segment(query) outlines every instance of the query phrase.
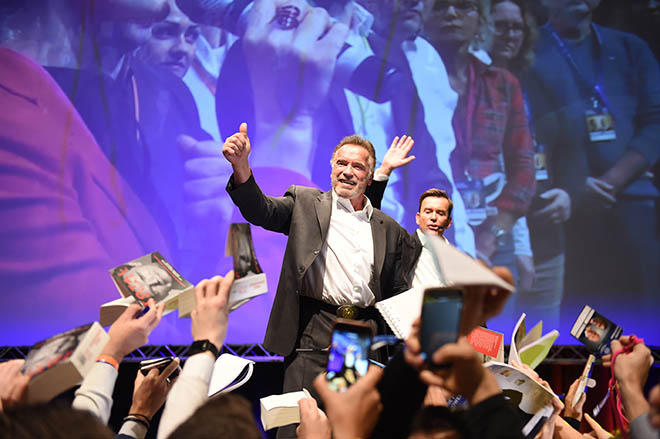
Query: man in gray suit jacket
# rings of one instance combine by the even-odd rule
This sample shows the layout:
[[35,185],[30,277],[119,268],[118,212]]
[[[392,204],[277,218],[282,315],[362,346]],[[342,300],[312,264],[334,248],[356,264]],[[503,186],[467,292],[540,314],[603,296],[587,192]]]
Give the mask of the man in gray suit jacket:
[[337,316],[350,317],[369,322],[375,330],[379,329],[379,318],[372,304],[409,288],[405,276],[413,262],[405,250],[408,233],[391,218],[373,207],[364,192],[372,180],[375,164],[375,152],[370,142],[356,135],[343,138],[332,155],[332,190],[324,193],[317,189],[292,185],[282,197],[264,196],[253,178],[248,160],[250,146],[246,124],[242,124],[239,132],[228,138],[223,147],[223,153],[234,169],[227,188],[232,199],[248,222],[289,236],[276,295],[270,317],[264,343],[266,348],[286,357],[284,391],[300,390],[303,386],[312,390],[311,382],[325,366],[326,354],[320,350],[328,347],[333,323]]

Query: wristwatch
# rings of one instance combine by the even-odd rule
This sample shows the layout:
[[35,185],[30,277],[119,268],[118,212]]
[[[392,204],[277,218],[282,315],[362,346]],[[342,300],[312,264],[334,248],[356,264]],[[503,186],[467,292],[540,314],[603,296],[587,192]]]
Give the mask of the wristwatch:
[[207,339],[203,340],[198,340],[193,342],[187,352],[188,356],[192,356],[196,354],[208,351],[212,353],[217,360],[219,355],[219,351],[217,347]]
[[502,247],[506,244],[508,232],[504,229],[497,226],[498,225],[493,225],[491,228],[491,232],[494,236],[497,247]]

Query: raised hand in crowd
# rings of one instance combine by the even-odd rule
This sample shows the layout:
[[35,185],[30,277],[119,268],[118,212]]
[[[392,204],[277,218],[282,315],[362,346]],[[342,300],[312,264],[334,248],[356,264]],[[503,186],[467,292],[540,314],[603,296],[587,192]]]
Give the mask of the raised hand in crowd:
[[[633,349],[629,352],[623,352],[615,357],[614,370],[614,374],[617,381],[622,400],[624,410],[627,418],[631,421],[643,414],[649,412],[650,406],[644,396],[643,389],[646,382],[653,359],[650,350],[642,343],[638,343],[634,344],[632,337],[624,336],[617,340],[613,340],[611,344],[611,349],[614,354],[625,347]],[[611,356],[603,357],[604,365],[610,366]]]
[[581,421],[583,414],[583,407],[586,400],[586,393],[582,392],[582,394],[577,402],[573,407],[572,402],[580,385],[581,377],[578,377],[571,385],[569,388],[565,398],[566,404],[563,416]]
[[25,394],[30,378],[22,373],[21,369],[26,360],[20,359],[12,360],[6,362],[0,363],[0,413],[4,411],[5,409],[19,405],[25,400]]
[[197,284],[195,288],[196,307],[191,314],[192,323],[191,328],[192,335],[194,340],[209,340],[219,351],[224,343],[227,331],[229,308],[229,295],[234,279],[234,271],[229,271],[226,276],[215,276],[209,280],[204,280]]
[[296,429],[296,433],[299,439],[331,439],[332,433],[330,423],[325,413],[319,409],[316,400],[312,398],[301,398],[298,402],[300,413],[300,423]]
[[138,370],[134,384],[134,388],[132,402],[129,413],[133,415],[144,416],[150,421],[156,413],[164,404],[171,388],[178,377],[169,379],[170,375],[176,370],[180,363],[180,359],[176,358],[161,372],[157,366],[149,370],[146,376]]
[[162,317],[164,309],[164,302],[157,306],[154,300],[150,298],[148,305],[150,308],[144,315],[140,316],[142,309],[139,305],[135,304],[130,305],[111,326],[108,332],[110,339],[102,351],[102,355],[108,355],[116,359],[118,363],[126,356],[138,348],[146,344],[148,340],[148,336],[158,324]]
[[416,157],[413,155],[408,156],[414,144],[413,138],[406,135],[400,137],[396,136],[393,140],[383,159],[381,166],[374,173],[382,175],[389,176],[393,170],[412,162]]
[[337,439],[360,438],[365,438],[369,437],[378,420],[382,407],[379,391],[375,388],[383,375],[383,369],[372,365],[366,374],[358,380],[343,393],[335,392],[329,388],[326,379],[322,374],[314,380],[314,387],[323,402],[332,430],[332,437]]
[[[498,315],[502,310],[511,293],[511,292],[501,288],[477,286],[476,287],[466,287],[463,298],[463,312],[461,318],[460,334],[466,336],[476,327],[484,324],[490,319]],[[513,276],[508,268],[500,266],[496,266],[491,270],[501,278],[510,284],[514,286],[514,280]]]

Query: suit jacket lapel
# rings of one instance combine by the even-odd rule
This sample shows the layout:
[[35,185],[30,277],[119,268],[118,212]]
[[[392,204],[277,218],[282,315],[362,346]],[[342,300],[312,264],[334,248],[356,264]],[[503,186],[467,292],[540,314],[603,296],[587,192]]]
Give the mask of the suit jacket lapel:
[[385,258],[387,242],[386,229],[383,224],[384,223],[377,210],[374,210],[370,223],[371,224],[374,252],[374,268],[370,285],[377,301],[382,299],[381,294],[380,287],[376,288],[375,282],[380,278]]
[[332,208],[332,189],[330,191],[323,193],[317,197],[314,203],[317,218],[320,230],[321,241],[324,242],[326,238],[329,227],[330,220]]

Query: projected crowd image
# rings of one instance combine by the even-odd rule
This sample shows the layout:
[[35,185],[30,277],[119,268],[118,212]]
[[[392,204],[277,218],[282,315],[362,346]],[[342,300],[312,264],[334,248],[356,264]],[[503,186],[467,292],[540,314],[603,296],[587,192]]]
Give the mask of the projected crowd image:
[[[99,306],[120,297],[109,270],[157,250],[192,284],[230,270],[235,263],[226,251],[229,224],[246,222],[227,191],[233,166],[222,154],[223,142],[246,123],[251,146],[249,161],[254,178],[266,195],[282,196],[292,184],[331,190],[331,158],[336,145],[346,136],[357,134],[372,142],[376,155],[373,204],[413,234],[419,225],[420,195],[431,188],[443,189],[453,202],[444,236],[459,249],[491,266],[505,266],[512,272],[517,288],[501,314],[487,323],[490,329],[504,333],[507,341],[522,311],[530,326],[543,319],[545,331],[559,329],[558,345],[579,343],[568,332],[585,304],[631,333],[643,334],[647,345],[660,345],[660,335],[654,324],[660,304],[660,98],[660,7],[656,1],[630,0],[11,0],[0,3],[0,285],[0,346],[27,345],[99,318]],[[233,312],[226,343],[262,343],[281,271],[288,236],[251,225],[253,263],[267,275],[268,291]],[[153,344],[186,344],[189,340],[189,322],[172,314],[165,317],[149,340]],[[409,137],[415,142],[407,155],[395,147]],[[392,167],[391,155],[402,154]]]

